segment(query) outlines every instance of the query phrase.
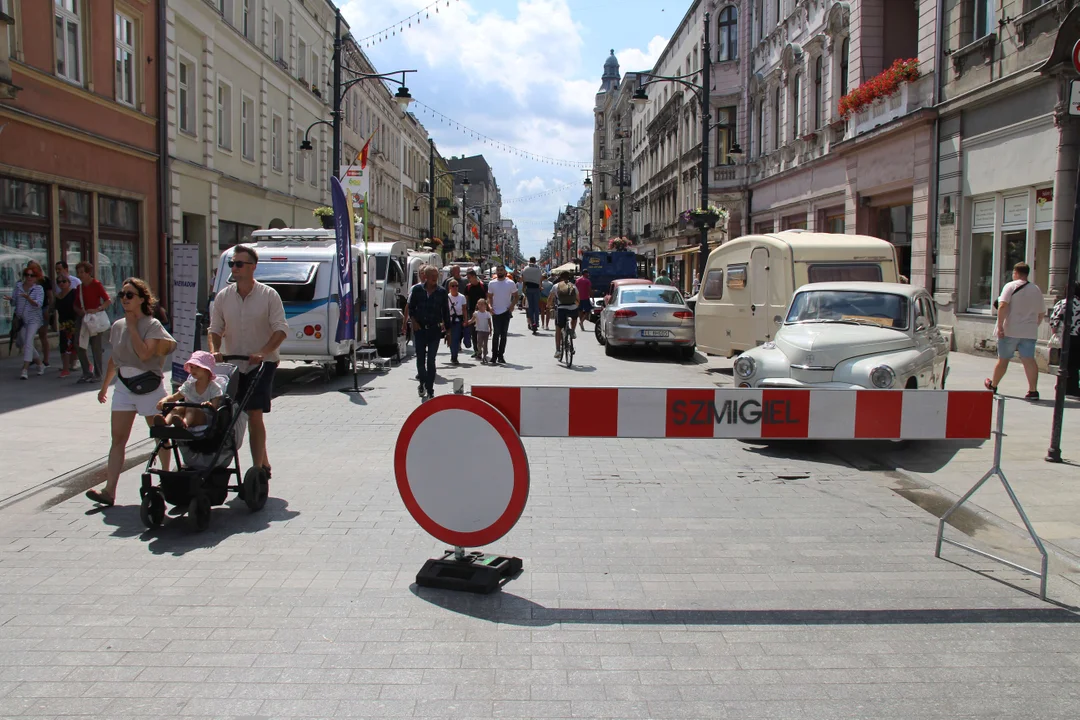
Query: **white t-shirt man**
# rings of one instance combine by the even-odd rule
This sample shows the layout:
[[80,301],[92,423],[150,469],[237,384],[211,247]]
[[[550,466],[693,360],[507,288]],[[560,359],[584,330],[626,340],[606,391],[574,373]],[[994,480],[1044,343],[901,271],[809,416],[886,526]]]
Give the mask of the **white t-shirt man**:
[[1036,285],[1025,280],[1014,280],[1004,286],[998,301],[1009,305],[1003,324],[1005,337],[1023,339],[1038,339],[1039,317],[1046,312],[1044,295]]
[[488,283],[488,293],[491,299],[492,305],[492,313],[495,315],[501,315],[512,310],[513,306],[512,302],[514,294],[517,293],[517,284],[506,276],[501,279],[495,279]]

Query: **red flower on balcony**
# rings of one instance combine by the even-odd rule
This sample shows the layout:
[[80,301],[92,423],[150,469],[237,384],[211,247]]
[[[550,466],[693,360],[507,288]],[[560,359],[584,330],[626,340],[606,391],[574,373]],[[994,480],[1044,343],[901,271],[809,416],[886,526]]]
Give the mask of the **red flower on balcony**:
[[915,81],[920,75],[918,59],[897,59],[892,66],[876,76],[868,80],[841,98],[839,102],[839,113],[845,119],[880,99],[890,97],[898,91],[903,83]]

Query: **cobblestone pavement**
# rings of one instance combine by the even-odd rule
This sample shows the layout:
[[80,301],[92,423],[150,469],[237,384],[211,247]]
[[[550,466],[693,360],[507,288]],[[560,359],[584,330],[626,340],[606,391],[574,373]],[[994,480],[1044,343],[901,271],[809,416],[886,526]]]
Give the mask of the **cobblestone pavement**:
[[[1080,704],[1080,618],[1071,609],[1032,598],[1033,581],[955,551],[952,562],[932,557],[936,518],[890,490],[890,476],[860,470],[812,448],[722,441],[526,439],[532,470],[531,498],[520,523],[490,550],[523,558],[525,571],[494,596],[472,596],[417,589],[412,582],[421,564],[444,548],[418,528],[395,493],[391,454],[399,426],[417,402],[410,366],[363,379],[373,390],[355,399],[320,383],[292,383],[268,416],[275,478],[266,510],[252,515],[236,499],[216,510],[209,531],[192,535],[182,517],[146,534],[137,516],[138,469],[123,475],[118,507],[96,512],[79,496],[42,507],[23,503],[0,514],[0,718],[290,718],[294,717],[543,718],[1075,718]],[[440,365],[439,393],[448,391],[450,379],[509,384],[698,385],[718,381],[704,366],[651,355],[607,359],[596,343],[583,337],[575,369],[556,367],[550,337],[525,336],[523,318],[515,317],[506,368]],[[1053,578],[1050,595],[1072,601],[1066,582]],[[965,529],[981,537],[977,518]]]

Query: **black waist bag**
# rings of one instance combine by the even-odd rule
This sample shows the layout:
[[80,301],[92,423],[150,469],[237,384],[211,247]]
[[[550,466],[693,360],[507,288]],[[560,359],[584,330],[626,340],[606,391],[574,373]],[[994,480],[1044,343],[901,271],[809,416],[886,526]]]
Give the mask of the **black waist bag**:
[[138,395],[143,395],[151,393],[158,389],[161,385],[163,377],[151,371],[147,371],[131,378],[126,378],[118,373],[118,376],[122,384],[132,393]]

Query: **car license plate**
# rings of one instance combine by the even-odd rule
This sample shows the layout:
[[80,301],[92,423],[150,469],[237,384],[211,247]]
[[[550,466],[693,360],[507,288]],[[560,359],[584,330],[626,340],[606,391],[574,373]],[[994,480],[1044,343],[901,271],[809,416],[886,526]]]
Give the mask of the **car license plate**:
[[641,337],[668,337],[670,334],[670,332],[666,330],[641,330]]

